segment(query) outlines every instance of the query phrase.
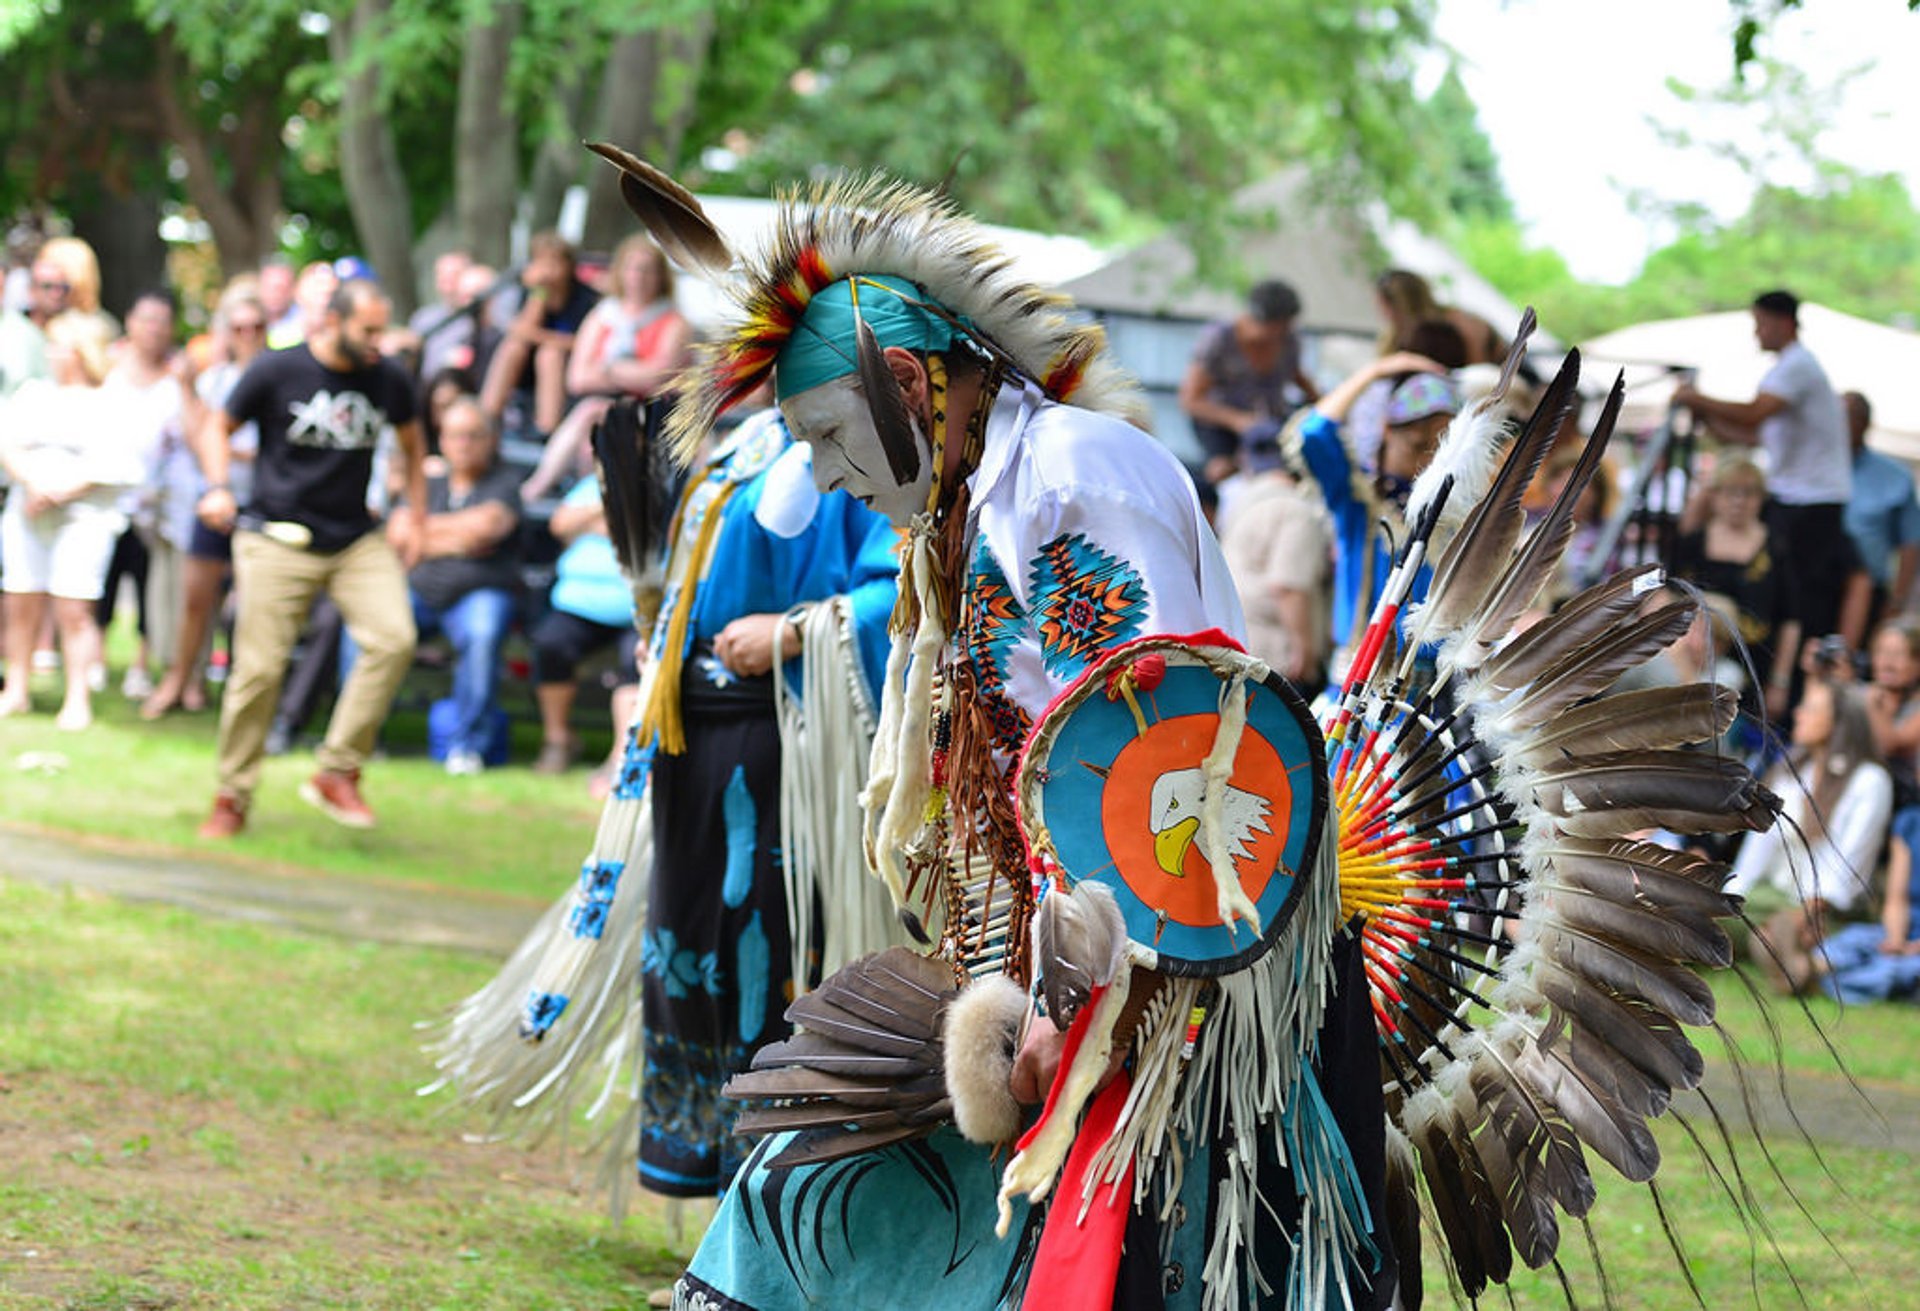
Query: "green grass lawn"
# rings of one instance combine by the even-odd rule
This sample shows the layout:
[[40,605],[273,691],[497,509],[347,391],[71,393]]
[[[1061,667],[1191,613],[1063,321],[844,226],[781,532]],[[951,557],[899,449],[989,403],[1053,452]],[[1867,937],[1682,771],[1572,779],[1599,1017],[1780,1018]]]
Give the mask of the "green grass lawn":
[[607,1308],[636,1306],[680,1268],[659,1208],[646,1204],[616,1230],[591,1184],[575,1185],[555,1154],[467,1140],[485,1127],[413,1092],[430,1074],[412,1025],[485,981],[491,963],[455,953],[349,944],[0,880],[0,1278],[0,1308],[324,1307]]
[[[334,824],[299,800],[296,790],[316,766],[308,750],[268,761],[246,833],[233,844],[200,843],[194,832],[212,804],[216,711],[143,722],[117,688],[95,698],[97,722],[84,733],[63,733],[54,727],[55,682],[44,677],[35,683],[43,713],[0,720],[0,820],[162,851],[188,851],[200,857],[444,885],[548,900],[557,893],[587,847],[600,807],[588,797],[585,765],[557,778],[536,775],[525,765],[537,749],[537,728],[521,724],[516,763],[472,778],[451,778],[425,753],[423,716],[416,712],[396,714],[382,737],[389,757],[368,765],[362,791],[380,819],[378,829],[360,833]],[[610,740],[604,730],[588,746],[603,754]]]
[[[487,892],[545,905],[569,879],[598,819],[581,770],[550,780],[519,766],[454,780],[425,758],[419,714],[397,715],[366,788],[383,824],[371,834],[341,830],[294,797],[312,762],[305,754],[270,762],[247,838],[214,850],[192,836],[212,793],[213,714],[143,723],[112,693],[98,699],[99,724],[83,735],[58,733],[49,713],[0,724],[0,1308],[353,1307],[591,1308],[636,1306],[677,1271],[696,1234],[674,1235],[651,1203],[615,1229],[598,1194],[553,1153],[472,1140],[485,1126],[413,1091],[431,1076],[414,1027],[484,982],[494,963],[458,953],[353,943],[6,881],[6,823],[136,850],[358,878]],[[1910,1306],[1910,1280],[1894,1259],[1920,1239],[1914,1156],[1893,1147],[1810,1146],[1779,1130],[1767,1139],[1778,1177],[1753,1139],[1737,1136],[1748,1207],[1773,1233],[1756,1241],[1687,1133],[1662,1121],[1662,1199],[1708,1307]],[[1920,1012],[1904,1007],[1772,1006],[1772,1024],[1743,989],[1722,986],[1721,1019],[1761,1084],[1778,1068],[1828,1090],[1827,1114],[1871,1120],[1876,1113],[1836,1076],[1831,1041],[1869,1097],[1920,1099]],[[1602,1193],[1591,1220],[1617,1307],[1691,1306],[1651,1196],[1595,1164]],[[1578,1223],[1564,1220],[1562,1253],[1580,1305],[1602,1304]],[[1517,1307],[1563,1306],[1558,1278],[1522,1272],[1511,1287]],[[1428,1306],[1456,1304],[1428,1250]],[[1728,1174],[1724,1149],[1704,1116],[1695,1126]],[[1720,1039],[1700,1033],[1699,1046],[1724,1070]]]
[[[673,1236],[650,1203],[616,1230],[605,1217],[599,1193],[545,1151],[470,1140],[484,1125],[414,1091],[430,1074],[412,1025],[484,982],[492,963],[458,953],[356,944],[0,880],[0,1307],[140,1308],[144,1307],[630,1308],[673,1275],[695,1235]],[[1913,1158],[1901,1151],[1827,1147],[1822,1162],[1788,1134],[1770,1139],[1784,1186],[1749,1139],[1740,1145],[1754,1212],[1768,1221],[1810,1307],[1906,1306],[1908,1276],[1883,1257],[1920,1239]],[[1710,1307],[1799,1305],[1794,1287],[1764,1241],[1756,1246],[1682,1130],[1662,1124],[1664,1203],[1682,1230],[1689,1264]],[[1659,1308],[1691,1304],[1646,1191],[1604,1174],[1593,1221],[1617,1306]],[[1848,1012],[1836,1034],[1850,1061],[1879,1046],[1899,1089],[1919,1095],[1920,1015],[1881,1007]],[[1600,1303],[1577,1225],[1567,1221],[1563,1251],[1582,1305]],[[1513,1300],[1523,1308],[1563,1304],[1552,1274],[1516,1278]],[[1454,1304],[1429,1254],[1429,1306]],[[1821,1221],[1825,1237],[1799,1213],[1788,1189]]]

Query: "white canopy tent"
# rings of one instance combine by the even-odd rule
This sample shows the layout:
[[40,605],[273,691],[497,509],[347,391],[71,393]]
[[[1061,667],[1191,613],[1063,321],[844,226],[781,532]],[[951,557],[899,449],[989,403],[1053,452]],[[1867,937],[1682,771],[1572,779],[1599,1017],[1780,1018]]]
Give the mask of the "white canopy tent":
[[[1682,370],[1697,370],[1695,385],[1707,395],[1740,400],[1751,398],[1775,357],[1760,350],[1754,338],[1751,313],[1743,310],[1648,322],[1617,330],[1582,344],[1583,377],[1596,382],[1624,366],[1629,390],[1621,425],[1629,431],[1646,431],[1661,423]],[[1867,438],[1871,446],[1910,463],[1920,463],[1920,392],[1912,384],[1920,374],[1920,334],[1884,326],[1816,304],[1803,303],[1800,308],[1800,339],[1824,367],[1837,392],[1858,390],[1872,402],[1874,421]]]

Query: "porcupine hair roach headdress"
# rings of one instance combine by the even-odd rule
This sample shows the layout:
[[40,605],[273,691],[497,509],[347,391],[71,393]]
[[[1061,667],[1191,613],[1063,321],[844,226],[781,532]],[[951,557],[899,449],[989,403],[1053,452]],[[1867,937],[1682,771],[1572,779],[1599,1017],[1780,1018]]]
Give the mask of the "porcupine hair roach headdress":
[[958,337],[977,353],[1035,381],[1050,398],[1141,422],[1146,410],[1133,381],[1110,359],[1102,329],[1068,319],[1069,300],[1018,277],[1009,256],[975,223],[937,193],[875,173],[785,191],[766,250],[744,258],[735,254],[692,196],[661,172],[618,148],[602,144],[592,148],[621,169],[623,196],[669,256],[727,290],[740,311],[721,339],[704,346],[674,388],[678,401],[667,432],[681,453],[694,449],[719,416],[775,373],[776,364],[797,334],[813,333],[846,361],[833,377],[857,372],[859,314],[822,323],[813,311],[817,296],[843,281],[870,307],[889,298],[907,305],[930,326],[936,350]]

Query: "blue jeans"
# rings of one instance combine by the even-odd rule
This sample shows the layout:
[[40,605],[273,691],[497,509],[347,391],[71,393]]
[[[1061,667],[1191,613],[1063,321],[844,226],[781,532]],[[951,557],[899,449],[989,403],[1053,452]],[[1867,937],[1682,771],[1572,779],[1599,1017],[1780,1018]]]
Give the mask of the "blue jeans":
[[[449,754],[460,750],[480,754],[485,744],[485,726],[495,707],[495,693],[502,667],[502,649],[515,615],[513,595],[503,589],[481,588],[467,594],[443,610],[427,605],[417,593],[410,593],[416,627],[421,640],[440,632],[446,634],[456,654],[451,691],[457,710],[455,732],[448,746]],[[342,681],[349,674],[358,653],[349,635],[342,634],[340,661]]]
[[501,650],[514,616],[514,601],[508,591],[484,588],[469,593],[442,611],[426,605],[417,594],[413,596],[415,622],[422,637],[443,631],[453,646],[456,658],[452,683],[452,697],[457,709],[456,728],[449,745],[449,754],[462,751],[480,754],[485,744],[485,726],[495,707],[495,694],[502,666]]

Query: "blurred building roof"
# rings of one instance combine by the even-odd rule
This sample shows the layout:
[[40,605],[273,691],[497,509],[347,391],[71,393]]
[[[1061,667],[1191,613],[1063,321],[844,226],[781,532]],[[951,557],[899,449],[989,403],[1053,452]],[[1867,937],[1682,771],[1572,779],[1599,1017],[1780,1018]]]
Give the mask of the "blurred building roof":
[[[1381,327],[1372,282],[1382,267],[1400,267],[1427,278],[1439,300],[1485,317],[1504,334],[1510,334],[1521,312],[1447,247],[1409,223],[1387,218],[1381,207],[1345,208],[1315,197],[1305,168],[1291,168],[1245,188],[1235,199],[1235,209],[1252,221],[1235,251],[1249,282],[1272,277],[1290,282],[1303,301],[1302,328],[1372,337]],[[1178,235],[1169,233],[1120,253],[1098,267],[1060,285],[1083,307],[1095,311],[1200,320],[1228,319],[1241,312],[1245,288],[1198,280],[1192,252]]]

